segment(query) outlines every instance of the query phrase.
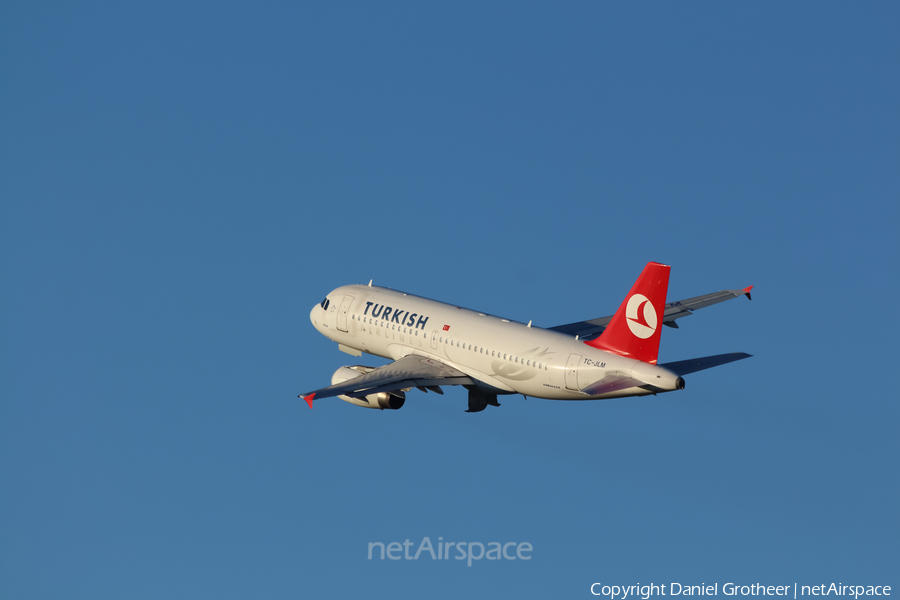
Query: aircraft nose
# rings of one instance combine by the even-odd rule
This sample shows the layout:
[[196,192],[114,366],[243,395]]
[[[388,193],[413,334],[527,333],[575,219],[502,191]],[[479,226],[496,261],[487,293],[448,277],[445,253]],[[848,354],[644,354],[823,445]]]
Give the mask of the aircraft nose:
[[311,309],[310,314],[310,319],[315,328],[316,326],[317,328],[317,316],[316,312],[319,307],[320,306],[316,305]]

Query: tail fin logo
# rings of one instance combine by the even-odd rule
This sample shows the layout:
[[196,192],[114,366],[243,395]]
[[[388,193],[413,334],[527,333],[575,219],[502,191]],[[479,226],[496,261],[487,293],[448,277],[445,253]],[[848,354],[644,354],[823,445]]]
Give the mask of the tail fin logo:
[[641,294],[635,294],[630,297],[626,306],[625,316],[629,328],[633,335],[641,339],[646,339],[652,336],[656,332],[658,325],[658,319],[656,311],[648,298]]

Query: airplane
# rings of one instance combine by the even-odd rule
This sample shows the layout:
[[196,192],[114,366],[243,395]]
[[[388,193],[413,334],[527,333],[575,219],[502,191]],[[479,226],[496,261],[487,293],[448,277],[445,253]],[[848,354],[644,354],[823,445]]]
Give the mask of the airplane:
[[750,357],[747,353],[734,353],[656,364],[662,325],[678,328],[676,320],[692,314],[695,310],[745,295],[749,300],[752,286],[738,290],[726,290],[665,304],[670,266],[649,261],[614,315],[546,328],[539,327],[394,290],[371,285],[350,285],[337,288],[309,312],[312,324],[323,336],[338,343],[339,350],[357,357],[365,353],[394,360],[379,368],[360,365],[342,366],[332,375],[331,386],[300,394],[312,409],[314,399],[334,397],[364,408],[396,410],[403,406],[412,388],[443,394],[442,386],[462,385],[468,392],[468,412],[481,412],[488,406],[500,406],[497,396],[513,394],[555,400],[593,400],[649,395],[685,389],[685,375]]

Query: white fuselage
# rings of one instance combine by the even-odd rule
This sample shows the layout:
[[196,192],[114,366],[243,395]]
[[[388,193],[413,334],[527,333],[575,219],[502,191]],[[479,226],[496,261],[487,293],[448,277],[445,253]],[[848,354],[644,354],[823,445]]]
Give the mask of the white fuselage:
[[[516,393],[534,397],[564,400],[582,400],[642,395],[677,390],[677,376],[664,368],[594,348],[566,335],[405,293],[375,286],[351,285],[337,288],[329,294],[327,310],[318,304],[310,312],[311,321],[318,331],[353,355],[354,350],[396,360],[410,354],[433,357],[494,388],[497,393]],[[588,395],[579,391],[610,374],[619,374],[635,378],[649,384],[598,395]]]

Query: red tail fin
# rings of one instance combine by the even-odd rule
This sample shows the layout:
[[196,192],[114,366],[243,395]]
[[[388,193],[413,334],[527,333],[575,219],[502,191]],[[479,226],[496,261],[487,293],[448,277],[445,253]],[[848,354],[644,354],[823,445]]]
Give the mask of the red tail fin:
[[646,266],[615,314],[609,325],[598,338],[584,343],[593,347],[656,365],[660,340],[660,333],[666,298],[670,267],[650,261]]

